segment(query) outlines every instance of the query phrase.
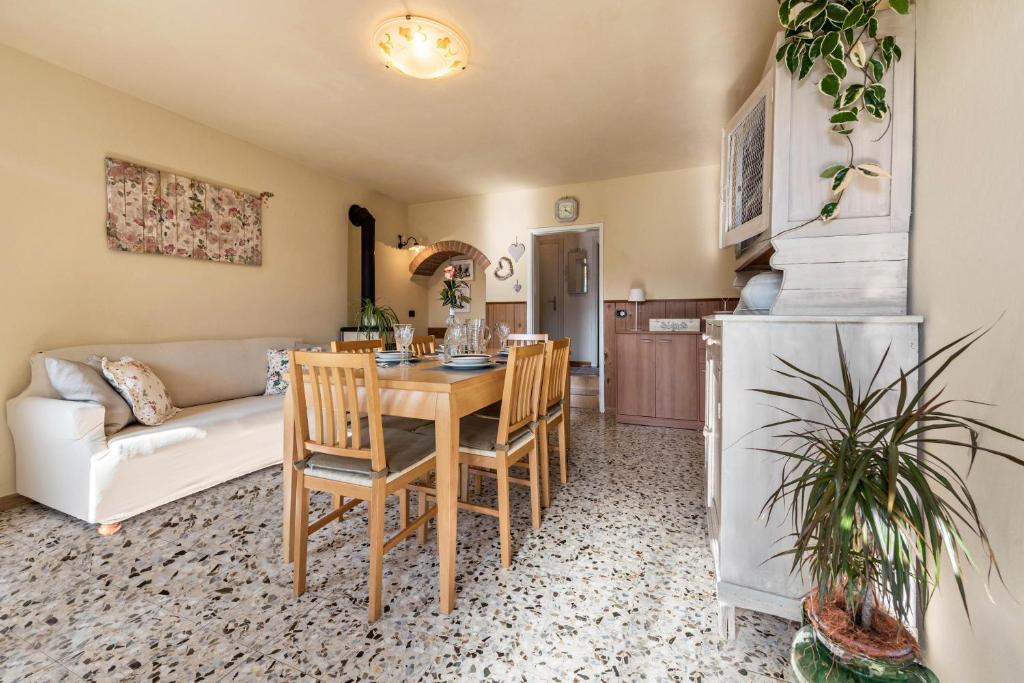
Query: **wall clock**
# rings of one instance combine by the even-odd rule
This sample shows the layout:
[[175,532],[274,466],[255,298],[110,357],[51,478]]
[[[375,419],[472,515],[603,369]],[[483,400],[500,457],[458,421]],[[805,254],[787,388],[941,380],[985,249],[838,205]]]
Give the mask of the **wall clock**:
[[578,216],[579,201],[574,197],[563,197],[556,201],[556,219],[560,222],[568,222],[575,221]]

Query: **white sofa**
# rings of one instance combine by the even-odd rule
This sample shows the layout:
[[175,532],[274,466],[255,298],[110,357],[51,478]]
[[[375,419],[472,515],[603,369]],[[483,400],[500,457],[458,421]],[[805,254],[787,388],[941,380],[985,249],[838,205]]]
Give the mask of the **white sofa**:
[[[16,485],[18,493],[87,522],[106,524],[118,522],[163,504],[281,461],[283,440],[283,395],[264,396],[268,349],[293,347],[301,341],[293,338],[260,338],[255,339],[84,346],[57,349],[35,354],[31,360],[31,384],[7,405],[8,423],[14,439],[16,454]],[[184,409],[161,426],[149,427],[136,423],[108,437],[104,432],[104,408],[99,404],[61,400],[51,384],[43,361],[47,356],[82,361],[93,355],[115,358],[130,356],[149,364],[165,385],[175,405]]]

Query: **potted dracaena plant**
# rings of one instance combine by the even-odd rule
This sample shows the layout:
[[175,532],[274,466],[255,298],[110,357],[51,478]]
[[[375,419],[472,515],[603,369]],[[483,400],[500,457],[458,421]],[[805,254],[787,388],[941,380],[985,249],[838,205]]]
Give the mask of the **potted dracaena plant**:
[[[813,586],[803,605],[808,624],[794,640],[793,664],[799,680],[862,681],[865,675],[871,680],[930,681],[936,678],[919,664],[919,644],[906,627],[918,598],[924,610],[937,585],[941,560],[945,554],[967,611],[962,568],[974,564],[966,540],[975,537],[998,575],[998,565],[974,499],[964,477],[950,459],[957,450],[966,453],[972,466],[978,454],[999,457],[1019,466],[1024,464],[1017,456],[980,444],[983,432],[1020,442],[1022,437],[958,412],[962,402],[946,398],[936,383],[952,364],[989,331],[976,331],[947,344],[890,382],[879,382],[888,353],[886,349],[867,387],[855,387],[837,326],[838,382],[832,382],[777,356],[784,368],[774,372],[805,387],[809,396],[772,389],[754,390],[793,405],[779,408],[785,418],[764,427],[781,440],[776,448],[756,449],[785,460],[781,482],[766,502],[763,511],[785,510],[793,521],[792,547],[775,556],[792,556],[792,572],[804,572]],[[921,371],[920,387],[912,391],[913,377]]]

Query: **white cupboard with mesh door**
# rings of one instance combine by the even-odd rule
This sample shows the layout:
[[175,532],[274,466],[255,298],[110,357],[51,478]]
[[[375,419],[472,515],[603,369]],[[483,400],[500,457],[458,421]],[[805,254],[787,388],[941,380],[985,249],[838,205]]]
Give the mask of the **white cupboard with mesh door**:
[[[887,90],[890,110],[882,121],[863,114],[849,138],[831,132],[832,100],[817,90],[826,68],[819,64],[801,81],[775,60],[775,53],[785,42],[784,33],[777,34],[762,81],[722,132],[719,246],[754,244],[755,237],[770,241],[776,256],[770,264],[785,273],[781,293],[772,315],[898,315],[906,312],[908,245],[912,197],[915,53],[915,18],[888,11],[879,13],[879,36],[893,35],[902,50],[902,59],[891,66],[881,82]],[[827,223],[815,219],[824,205],[834,199],[830,179],[821,177],[826,168],[850,164],[875,164],[890,172],[891,178],[873,178],[854,172],[840,203],[838,215]],[[852,68],[843,86],[853,84],[860,71]],[[875,43],[865,35],[863,39],[869,56]],[[843,242],[830,241],[836,237],[847,237]]]

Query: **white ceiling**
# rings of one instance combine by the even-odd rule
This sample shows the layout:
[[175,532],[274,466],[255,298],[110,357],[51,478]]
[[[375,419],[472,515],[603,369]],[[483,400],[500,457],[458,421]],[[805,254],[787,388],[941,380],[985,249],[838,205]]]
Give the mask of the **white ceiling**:
[[[751,90],[764,66],[774,29],[774,0],[427,0],[411,3],[383,0],[77,0],[0,0],[0,42],[284,155],[346,177],[358,178],[405,203],[521,188],[576,182],[717,163],[721,125]],[[368,43],[379,20],[408,11],[455,25],[471,44],[470,69],[445,79],[419,82],[383,68]]]

